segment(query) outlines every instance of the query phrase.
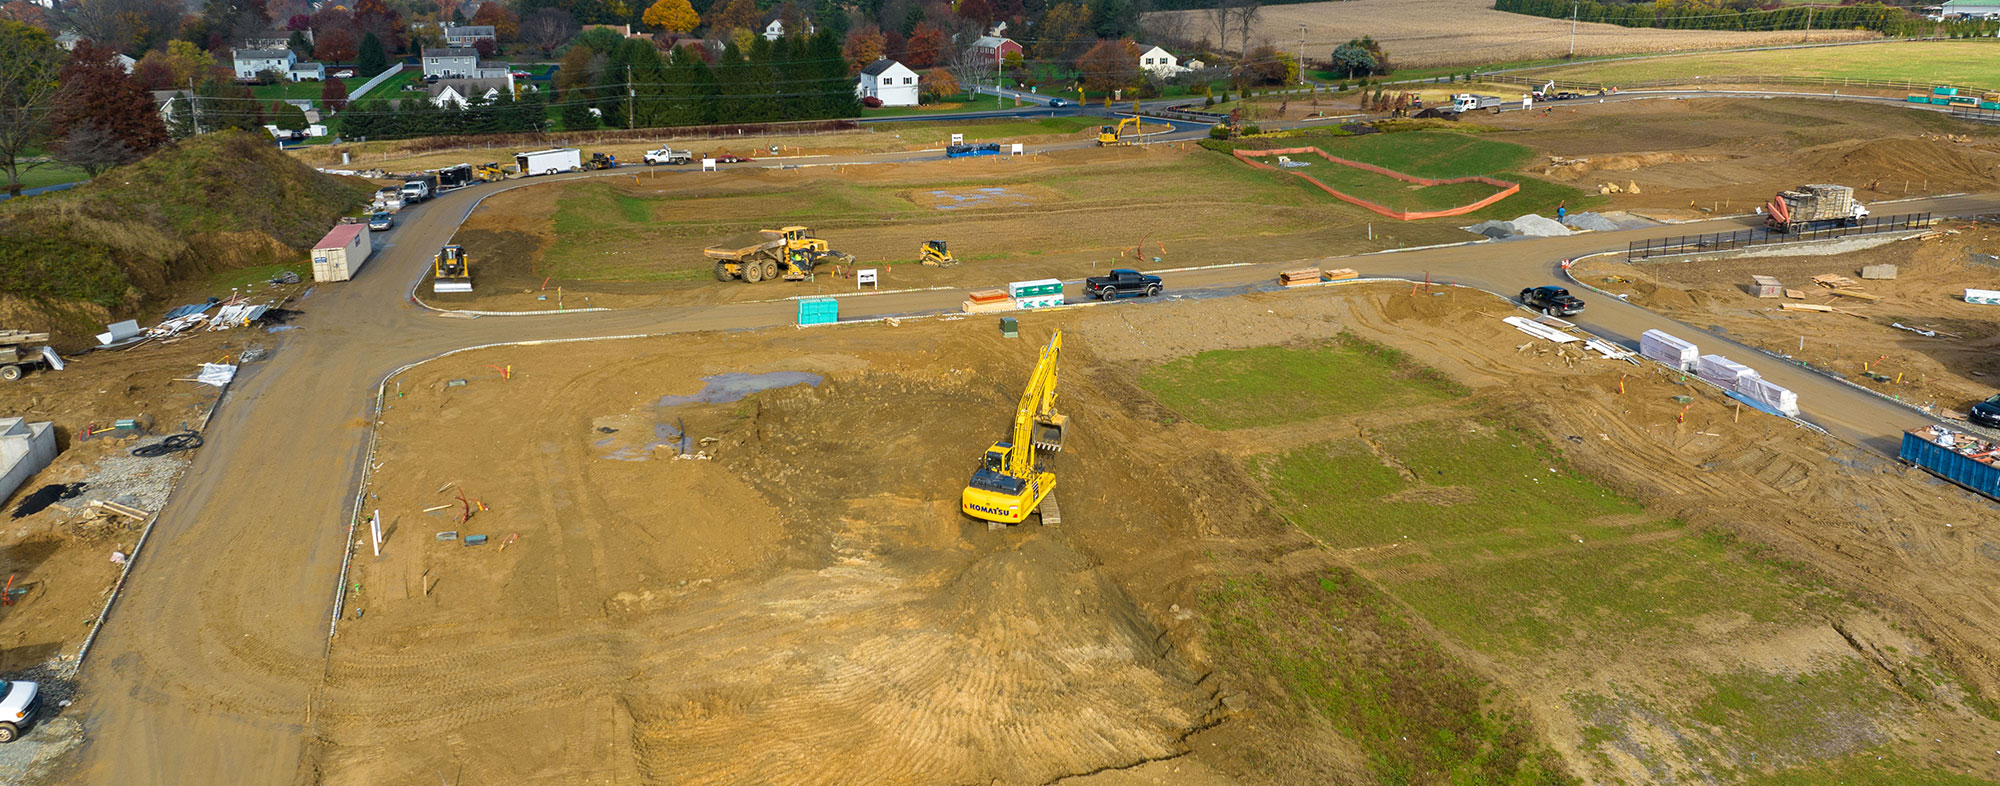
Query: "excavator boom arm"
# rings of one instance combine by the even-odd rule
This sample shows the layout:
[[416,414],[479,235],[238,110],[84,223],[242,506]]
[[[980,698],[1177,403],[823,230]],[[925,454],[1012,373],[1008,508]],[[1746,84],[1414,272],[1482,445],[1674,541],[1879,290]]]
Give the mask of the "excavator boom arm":
[[1025,477],[1035,469],[1035,436],[1033,429],[1037,423],[1059,422],[1060,418],[1054,411],[1056,396],[1057,364],[1062,342],[1061,331],[1057,330],[1045,347],[1018,404],[1012,432],[1013,449],[1010,453],[1008,472],[1017,477]]

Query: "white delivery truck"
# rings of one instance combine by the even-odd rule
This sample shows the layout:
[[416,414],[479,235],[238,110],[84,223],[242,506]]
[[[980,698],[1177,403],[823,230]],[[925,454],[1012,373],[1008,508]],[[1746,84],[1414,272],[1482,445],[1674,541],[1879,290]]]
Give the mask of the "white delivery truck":
[[353,223],[338,225],[316,244],[311,253],[313,277],[316,282],[334,282],[350,280],[364,264],[372,251],[370,232],[365,224]]
[[582,160],[580,148],[560,148],[516,154],[516,163],[523,176],[529,176],[581,170]]
[[1489,109],[1496,112],[1507,103],[1506,99],[1495,96],[1468,94],[1456,94],[1452,96],[1453,104],[1452,109],[1456,112],[1463,113],[1478,110],[1485,110]]

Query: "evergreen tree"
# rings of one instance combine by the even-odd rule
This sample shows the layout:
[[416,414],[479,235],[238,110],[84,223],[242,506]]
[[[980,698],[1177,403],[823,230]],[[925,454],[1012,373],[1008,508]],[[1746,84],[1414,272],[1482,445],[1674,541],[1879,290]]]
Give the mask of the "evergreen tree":
[[780,84],[773,63],[773,43],[759,35],[754,40],[746,57],[746,63],[738,94],[742,96],[743,114],[747,122],[768,122],[792,119],[783,113],[783,97],[779,94],[791,92],[795,86]]
[[388,65],[387,58],[382,41],[372,32],[368,32],[362,39],[358,49],[356,64],[357,70],[361,75],[371,77],[387,69]]
[[745,82],[749,76],[743,52],[732,42],[727,44],[715,67],[716,80],[719,99],[715,104],[714,123],[734,123],[745,122],[751,115]]

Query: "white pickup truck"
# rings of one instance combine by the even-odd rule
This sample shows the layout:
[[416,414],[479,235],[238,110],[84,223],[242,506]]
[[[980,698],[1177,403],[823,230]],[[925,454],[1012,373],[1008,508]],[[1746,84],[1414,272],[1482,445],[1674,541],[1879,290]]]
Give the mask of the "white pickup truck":
[[664,164],[669,165],[679,165],[691,163],[694,159],[690,150],[675,150],[665,147],[644,153],[644,163],[648,165]]
[[1505,99],[1495,96],[1468,94],[1456,94],[1452,96],[1453,104],[1452,109],[1457,112],[1462,113],[1485,109],[1497,111],[1509,102]]

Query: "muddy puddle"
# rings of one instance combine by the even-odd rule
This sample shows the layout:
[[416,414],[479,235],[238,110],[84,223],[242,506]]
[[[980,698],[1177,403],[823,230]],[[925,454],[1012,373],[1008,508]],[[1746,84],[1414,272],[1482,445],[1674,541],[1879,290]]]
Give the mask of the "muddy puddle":
[[[731,372],[703,378],[704,387],[694,394],[663,396],[643,411],[620,417],[599,420],[593,428],[600,435],[593,443],[603,458],[622,461],[648,461],[659,448],[670,448],[683,455],[693,453],[693,439],[687,432],[683,407],[688,405],[733,403],[759,392],[803,385],[817,387],[823,380],[822,375],[794,370],[760,373]],[[634,440],[648,435],[644,441]]]

